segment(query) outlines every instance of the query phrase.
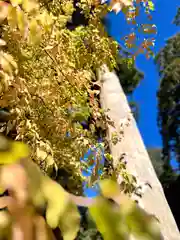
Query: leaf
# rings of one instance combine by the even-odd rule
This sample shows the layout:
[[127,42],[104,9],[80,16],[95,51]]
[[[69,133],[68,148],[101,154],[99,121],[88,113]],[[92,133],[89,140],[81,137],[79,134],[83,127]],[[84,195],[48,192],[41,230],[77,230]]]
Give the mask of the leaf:
[[54,20],[53,18],[48,12],[44,11],[43,12],[43,13],[39,15],[38,20],[41,26],[42,24],[43,28],[46,32],[50,32],[51,28],[52,24],[53,26]]
[[6,42],[4,40],[0,39],[0,46],[5,46],[6,44]]
[[[21,159],[23,158],[27,158],[29,155],[29,149],[27,145],[21,142],[12,141],[8,141],[8,146],[7,150],[1,150],[0,153],[0,165],[6,164],[10,164],[15,163]],[[0,143],[1,145],[4,141],[4,137],[2,135],[0,138]]]
[[29,30],[29,41],[34,44],[38,43],[40,40],[41,35],[40,31],[40,27],[39,27],[37,22],[36,19],[32,19],[34,20],[31,20],[29,28],[30,32]]
[[101,197],[96,197],[96,201],[93,205],[89,207],[89,211],[92,218],[95,222],[98,229],[102,235],[104,240],[108,240],[117,239],[126,240],[129,235],[128,229],[126,225],[124,224],[119,212],[117,211],[113,211],[112,204],[105,199]]
[[27,0],[23,0],[22,4],[23,8],[26,12],[30,13],[34,11],[36,11],[40,8],[39,7],[37,3],[34,2],[36,1]]
[[42,187],[42,191],[47,201],[46,219],[49,226],[53,229],[57,227],[58,227],[60,219],[63,215],[67,206],[68,206],[69,202],[69,196],[68,194],[60,185],[48,178],[43,178]]
[[1,55],[0,58],[0,63],[1,67],[3,70],[5,72],[9,74],[12,74],[12,70],[10,65],[8,61],[4,58],[5,57]]
[[9,82],[9,75],[6,73],[2,71],[0,71],[0,78],[1,82],[0,87],[0,92],[3,91],[7,91],[8,90]]
[[65,240],[74,240],[80,227],[80,216],[76,205],[70,201],[69,196],[69,195],[60,185],[48,178],[42,178],[44,179],[42,185],[42,191],[45,197],[47,202],[46,219],[49,226],[53,229],[57,227],[59,227]]
[[119,186],[117,183],[111,180],[107,179],[100,181],[100,188],[102,193],[104,197],[111,199],[112,199],[119,204],[120,204],[120,214],[126,224],[133,234],[134,235],[147,237],[148,240],[160,240],[161,238],[160,230],[154,217],[153,217],[145,211],[139,207],[136,203],[127,196],[124,196],[126,195],[120,193]]
[[120,188],[118,184],[114,181],[109,179],[105,179],[101,181],[100,181],[99,185],[101,190],[102,195],[107,198],[112,198],[119,195],[120,193]]
[[16,8],[9,5],[8,8],[8,13],[7,20],[8,18],[8,23],[11,29],[12,30],[17,27],[17,12]]
[[80,228],[80,215],[76,205],[74,203],[70,202],[69,203],[62,218],[63,219],[60,219],[59,227],[64,240],[73,240],[75,239]]
[[5,72],[10,75],[12,75],[12,67],[14,67],[17,71],[17,65],[12,56],[11,55],[4,52],[0,52],[0,63],[1,67],[3,70]]
[[156,221],[155,217],[149,214],[138,206],[136,203],[134,203],[132,209],[131,207],[131,211],[127,214],[125,218],[125,222],[130,230],[131,230],[132,234],[137,237],[142,237],[142,239],[153,240],[161,240],[161,235],[157,220]]
[[17,24],[19,29],[22,36],[24,36],[26,31],[27,25],[27,21],[25,13],[21,10],[18,10],[17,13]]
[[155,11],[155,8],[154,3],[150,0],[148,0],[148,7],[150,11]]
[[8,61],[11,65],[12,66],[16,69],[18,68],[17,64],[12,55],[11,55],[7,53],[3,53],[4,58]]

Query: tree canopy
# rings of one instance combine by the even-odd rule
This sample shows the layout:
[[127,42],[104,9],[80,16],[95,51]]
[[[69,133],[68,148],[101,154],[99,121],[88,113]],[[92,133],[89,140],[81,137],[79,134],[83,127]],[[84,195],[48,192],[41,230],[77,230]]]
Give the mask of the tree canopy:
[[[89,147],[92,144],[96,143],[96,138],[94,134],[99,126],[103,129],[105,129],[103,113],[100,109],[97,97],[99,90],[94,87],[94,83],[96,80],[96,69],[104,63],[108,65],[111,69],[116,68],[117,73],[122,75],[122,84],[127,93],[132,91],[142,77],[142,73],[138,72],[135,68],[132,58],[122,58],[119,54],[118,43],[108,36],[102,23],[102,19],[108,11],[108,5],[104,4],[100,4],[94,5],[94,1],[79,1],[78,6],[83,12],[88,24],[78,23],[77,27],[73,29],[67,27],[70,21],[73,25],[73,14],[75,9],[73,1],[55,1],[40,1],[38,5],[30,1],[25,2],[21,1],[9,3],[1,2],[2,9],[1,22],[1,96],[0,100],[1,112],[1,117],[6,116],[6,121],[1,120],[2,124],[1,131],[17,140],[22,140],[32,147],[32,154],[31,158],[40,165],[42,170],[50,174],[54,174],[52,170],[54,168],[68,177],[67,187],[73,191],[80,191],[82,184],[81,168],[79,159]],[[87,121],[90,117],[92,119],[89,130],[82,128],[80,122]],[[131,20],[135,19],[135,15],[133,15]],[[135,11],[129,9],[130,13]]]

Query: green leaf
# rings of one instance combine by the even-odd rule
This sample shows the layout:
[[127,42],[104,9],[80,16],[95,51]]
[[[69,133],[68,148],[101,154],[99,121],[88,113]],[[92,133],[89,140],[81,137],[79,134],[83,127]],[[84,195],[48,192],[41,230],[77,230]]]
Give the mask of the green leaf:
[[[117,207],[116,212],[117,210],[119,215],[119,219],[118,221],[123,218],[123,221],[126,226],[134,236],[141,237],[145,237],[145,239],[150,240],[159,240],[161,239],[161,235],[159,227],[157,221],[153,216],[149,214],[144,210],[139,207],[136,203],[127,196],[124,194],[120,192],[119,185],[114,181],[107,179],[100,181],[100,188],[103,196],[109,199],[112,199],[120,206],[119,211]],[[111,206],[111,212],[112,216],[114,214],[113,209]],[[114,231],[113,228],[112,231]]]
[[99,185],[101,190],[102,195],[107,198],[112,198],[119,195],[120,193],[120,188],[118,184],[114,181],[110,179],[105,179],[101,181],[100,181]]
[[42,184],[42,191],[47,201],[46,219],[49,226],[53,229],[57,227],[58,227],[61,216],[62,217],[69,202],[69,199],[68,194],[60,185],[48,178],[44,178]]
[[133,205],[133,206],[130,211],[125,218],[125,222],[135,237],[142,237],[142,239],[153,240],[160,240],[161,238],[160,230],[158,224],[158,223],[154,216],[151,215],[147,213],[147,212],[140,208],[138,206],[135,202]]
[[75,239],[80,228],[80,215],[78,211],[77,207],[74,203],[70,202],[68,204],[64,214],[62,218],[60,220],[59,227],[64,240],[73,240]]
[[[8,143],[11,145],[7,151],[0,151],[0,165],[16,163],[18,161],[22,158],[27,158],[29,155],[29,149],[27,145],[20,142],[14,142],[16,141]],[[0,141],[1,143],[1,139]]]
[[117,211],[113,210],[112,205],[108,200],[104,199],[101,197],[97,197],[96,201],[89,209],[90,214],[94,221],[95,221],[97,228],[102,235],[104,240],[110,240],[117,239],[126,240],[129,235],[128,227],[123,223],[123,217],[122,219],[119,211]]
[[155,11],[155,8],[154,3],[150,0],[148,0],[148,7],[150,11]]

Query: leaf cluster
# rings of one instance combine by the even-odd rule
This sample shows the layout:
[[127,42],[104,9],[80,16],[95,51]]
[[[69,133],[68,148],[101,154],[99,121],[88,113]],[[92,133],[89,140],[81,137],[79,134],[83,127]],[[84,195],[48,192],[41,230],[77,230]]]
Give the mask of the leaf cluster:
[[[117,238],[124,239],[124,240],[131,236],[140,238],[160,240],[161,236],[158,224],[154,217],[150,215],[140,208],[138,206],[135,202],[121,192],[118,184],[114,181],[106,179],[100,181],[99,184],[101,195],[93,199],[80,197],[70,194],[63,189],[61,185],[50,179],[47,175],[43,175],[37,165],[27,158],[29,154],[27,146],[20,142],[7,141],[2,148],[0,154],[1,158],[0,181],[1,187],[9,192],[9,197],[0,197],[1,219],[0,225],[1,231],[1,237],[3,233],[6,238],[9,234],[16,218],[11,218],[10,199],[15,196],[21,205],[20,206],[26,207],[28,214],[33,217],[38,212],[42,217],[42,212],[45,212],[45,220],[49,228],[53,230],[54,229],[59,228],[63,239],[68,240],[72,240],[76,238],[80,228],[80,215],[77,206],[87,206],[91,224],[93,221],[104,239],[111,240]],[[18,155],[15,159],[13,152],[17,150],[19,149]],[[0,141],[6,141],[1,135]],[[10,178],[6,178],[10,174],[14,175]],[[17,143],[20,148],[16,148]],[[9,160],[7,163],[7,155]],[[17,179],[17,173],[19,174]],[[30,212],[30,206],[32,210]]]

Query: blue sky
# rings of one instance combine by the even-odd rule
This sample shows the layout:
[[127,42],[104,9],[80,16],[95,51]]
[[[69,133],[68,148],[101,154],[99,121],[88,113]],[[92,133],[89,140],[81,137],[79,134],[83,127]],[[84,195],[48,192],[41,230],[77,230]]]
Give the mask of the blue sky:
[[[156,94],[158,87],[159,82],[159,78],[157,68],[152,59],[151,60],[147,60],[144,55],[141,55],[137,58],[136,65],[140,70],[144,72],[145,76],[138,88],[135,91],[133,95],[133,99],[136,100],[139,105],[140,109],[140,117],[138,125],[142,136],[146,146],[149,147],[161,147],[161,137],[157,125],[157,101]],[[171,36],[175,34],[178,30],[177,26],[175,26],[172,22],[174,18],[177,11],[178,6],[180,6],[180,0],[154,0],[155,8],[155,12],[152,13],[153,18],[152,23],[156,25],[158,30],[158,34],[156,36],[156,44],[154,50],[155,54],[165,45],[165,41]],[[122,43],[121,37],[129,33],[130,27],[126,23],[123,13],[119,13],[118,15],[111,13],[108,17],[111,23],[109,30],[110,35],[112,36],[121,43]],[[145,16],[141,13],[138,23],[147,23]]]

